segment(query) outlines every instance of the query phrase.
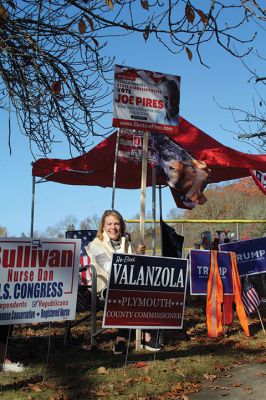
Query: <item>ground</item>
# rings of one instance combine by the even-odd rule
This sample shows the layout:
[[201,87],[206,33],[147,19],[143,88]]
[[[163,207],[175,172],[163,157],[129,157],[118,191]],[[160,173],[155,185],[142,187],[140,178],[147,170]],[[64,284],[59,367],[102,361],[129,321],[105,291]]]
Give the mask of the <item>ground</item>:
[[[229,395],[228,391],[221,389],[223,385],[219,383],[219,379],[232,377],[229,386],[233,388],[242,388],[244,394],[251,394],[232,372],[241,366],[257,366],[256,378],[266,376],[266,336],[261,325],[266,323],[266,308],[260,310],[262,322],[256,313],[252,314],[250,321],[251,338],[245,336],[236,315],[233,324],[225,327],[223,336],[215,340],[208,339],[205,321],[205,307],[202,299],[193,298],[186,306],[183,330],[175,331],[166,330],[164,336],[165,348],[155,356],[150,353],[134,350],[134,343],[132,339],[127,361],[125,356],[114,356],[112,352],[112,342],[115,336],[115,330],[106,330],[98,337],[98,346],[91,348],[89,340],[89,326],[88,321],[72,329],[70,343],[65,341],[65,323],[55,323],[50,326],[41,324],[34,326],[16,326],[8,348],[14,360],[23,361],[27,368],[24,374],[0,373],[1,392],[0,397],[6,400],[31,400],[35,399],[48,400],[104,399],[128,400],[199,399],[218,398],[218,390],[222,398]],[[101,325],[101,313],[97,324]],[[241,399],[246,397],[235,397],[234,400]],[[255,400],[260,400],[258,392]],[[216,397],[212,394],[216,389]]]

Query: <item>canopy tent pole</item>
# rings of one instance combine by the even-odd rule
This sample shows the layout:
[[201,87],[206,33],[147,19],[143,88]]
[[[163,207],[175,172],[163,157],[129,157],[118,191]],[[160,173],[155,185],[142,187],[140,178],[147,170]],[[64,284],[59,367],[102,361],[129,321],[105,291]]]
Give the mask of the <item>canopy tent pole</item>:
[[152,239],[152,255],[156,255],[156,169],[155,165],[152,169],[152,214],[153,220]]
[[113,177],[112,194],[112,200],[111,209],[114,210],[115,196],[116,181],[117,171],[118,153],[120,137],[120,131],[118,128],[117,133],[116,142],[115,155],[113,173]]
[[32,181],[32,197],[31,214],[31,226],[30,233],[32,239],[34,235],[34,219],[35,197],[35,176],[33,176]]
[[[146,197],[147,175],[148,153],[148,137],[149,139],[148,131],[144,131],[143,134],[143,149],[142,164],[141,181],[141,185],[140,208],[140,244],[144,245],[145,227],[145,219],[146,201]],[[140,350],[141,346],[141,330],[137,328],[136,333],[136,344],[135,346],[136,350]]]

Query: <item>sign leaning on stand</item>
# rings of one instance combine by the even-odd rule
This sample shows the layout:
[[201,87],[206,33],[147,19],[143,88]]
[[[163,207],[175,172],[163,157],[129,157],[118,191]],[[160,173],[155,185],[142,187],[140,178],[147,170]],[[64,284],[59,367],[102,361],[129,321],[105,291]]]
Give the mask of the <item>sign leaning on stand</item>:
[[185,303],[187,276],[187,260],[183,259],[148,256],[142,256],[123,254],[114,254],[113,257],[110,277],[107,292],[103,322],[103,327],[113,327],[161,329],[182,329]]
[[80,249],[80,240],[37,239],[0,238],[0,325],[67,320],[75,319],[78,280]]
[[[191,295],[207,295],[207,287],[210,269],[210,250],[190,250],[190,291]],[[231,261],[229,252],[223,252],[219,251],[217,255],[217,259],[219,268],[220,275],[222,280],[224,295],[230,295],[234,294]]]

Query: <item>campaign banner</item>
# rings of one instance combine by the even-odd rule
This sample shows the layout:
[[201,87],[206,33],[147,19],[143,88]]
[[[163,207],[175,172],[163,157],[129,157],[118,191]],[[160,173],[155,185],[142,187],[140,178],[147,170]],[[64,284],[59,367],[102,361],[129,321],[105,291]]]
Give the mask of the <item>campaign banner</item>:
[[128,328],[171,329],[182,329],[183,325],[187,276],[187,260],[183,259],[148,256],[143,256],[123,254],[114,254],[112,261],[111,272],[108,286],[103,319],[103,327]]
[[[142,163],[143,155],[143,138],[144,132],[135,130],[127,129],[121,129],[118,148],[118,158],[120,162],[125,163],[131,162],[137,165]],[[158,165],[159,159],[159,149],[157,148],[157,144],[155,140],[154,135],[150,134],[148,140],[148,149],[147,160],[149,165],[154,166]]]
[[[190,277],[190,291],[191,295],[207,295],[207,286],[210,268],[210,250],[190,250],[190,266],[191,270]],[[230,256],[228,252],[218,252],[217,256],[219,269],[220,274],[223,285],[224,295],[229,295],[234,294],[231,263]]]
[[80,253],[80,240],[39,239],[0,238],[0,325],[67,320],[71,320],[75,319]]
[[251,275],[258,274],[266,272],[266,237],[229,243],[219,245],[220,249],[224,251],[236,252],[238,270],[240,276]]
[[171,134],[178,133],[180,92],[180,76],[166,74],[123,66],[115,65],[114,89],[113,108],[113,126],[120,128],[152,131]]
[[[160,133],[149,132],[147,161],[150,166],[158,168],[165,178],[170,188],[176,203],[179,208],[185,208],[192,209],[198,204],[204,204],[207,200],[203,193],[209,181],[211,171],[207,166],[205,162],[196,159],[167,135]],[[134,163],[138,168],[141,164],[143,156],[143,131],[128,129],[120,129],[120,138],[118,148],[118,158],[121,168],[123,163],[126,168],[131,168]]]

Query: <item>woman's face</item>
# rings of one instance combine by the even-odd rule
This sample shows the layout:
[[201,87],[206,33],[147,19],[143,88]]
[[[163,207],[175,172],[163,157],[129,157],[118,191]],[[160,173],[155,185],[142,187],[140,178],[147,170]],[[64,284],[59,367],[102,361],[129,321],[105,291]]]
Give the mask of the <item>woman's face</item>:
[[121,225],[119,219],[113,216],[107,216],[105,219],[104,226],[103,228],[106,233],[111,240],[118,240],[121,235]]

